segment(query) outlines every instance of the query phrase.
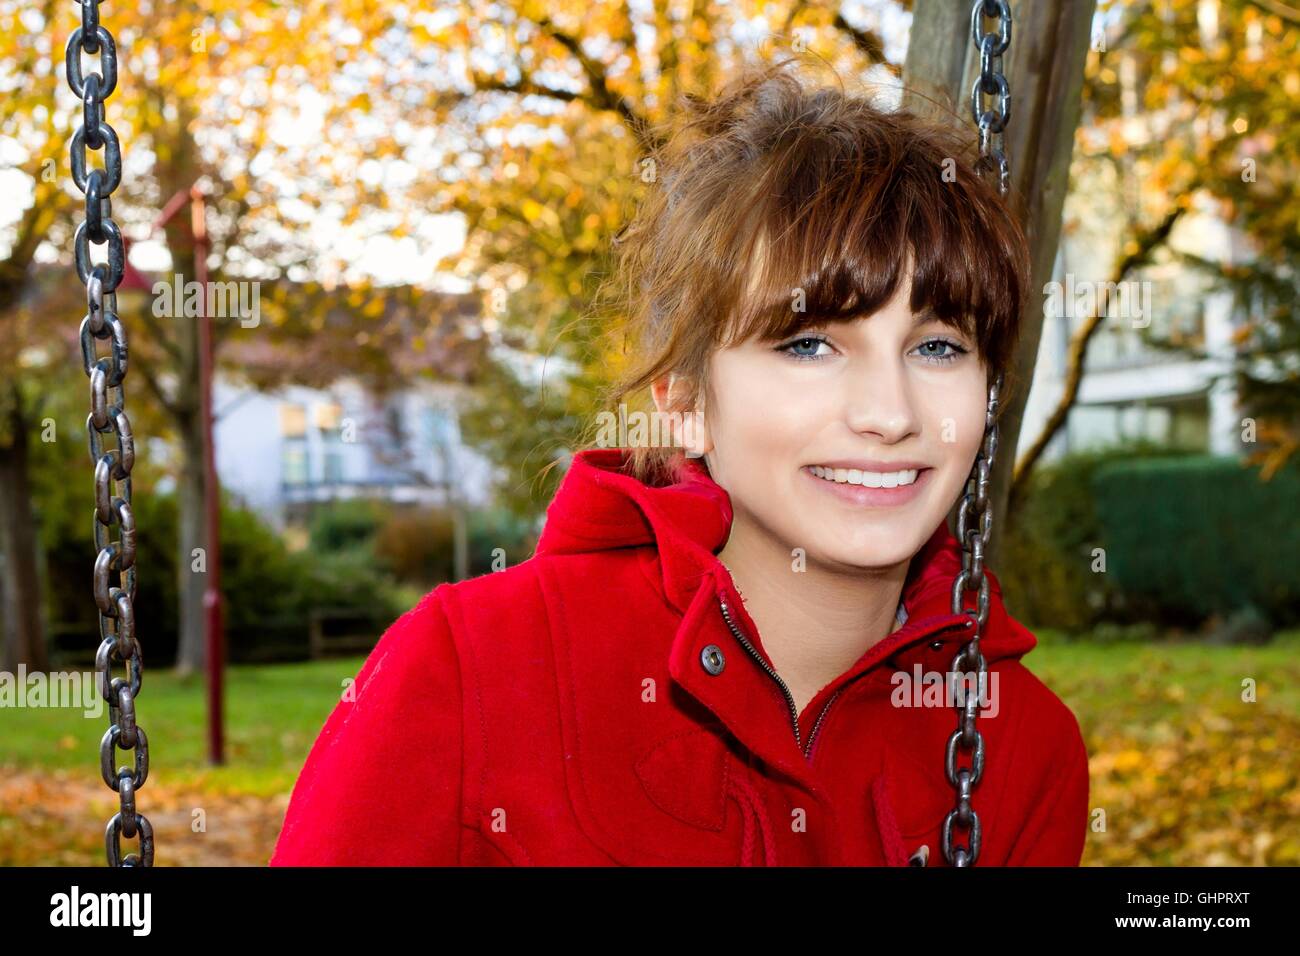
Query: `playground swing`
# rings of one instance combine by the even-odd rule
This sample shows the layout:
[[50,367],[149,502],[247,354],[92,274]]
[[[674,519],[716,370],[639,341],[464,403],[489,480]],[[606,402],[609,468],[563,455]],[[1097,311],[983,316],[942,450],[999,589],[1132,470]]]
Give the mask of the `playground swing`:
[[[93,571],[93,593],[99,615],[101,639],[94,665],[100,692],[109,705],[109,727],[99,743],[100,772],[107,786],[118,794],[120,807],[105,827],[108,866],[153,866],[154,838],[151,821],[136,809],[136,794],[147,779],[149,764],[148,738],[136,718],[135,700],[141,688],[143,668],[134,615],[136,588],[136,529],[130,488],[135,443],[125,408],[124,382],[128,365],[127,333],[117,314],[116,293],[126,267],[123,235],[112,218],[111,195],[121,182],[122,152],[116,133],[106,121],[104,102],[116,87],[118,68],[114,37],[99,23],[99,0],[80,0],[81,24],[69,37],[65,58],[67,83],[83,104],[83,123],[71,137],[70,158],[73,182],[85,196],[85,216],[73,237],[76,275],[86,289],[87,311],[80,328],[82,363],[90,382],[89,448],[94,470],[94,543],[98,550]],[[989,388],[984,439],[959,504],[957,536],[962,548],[963,566],[952,585],[952,613],[969,615],[975,622],[974,634],[953,659],[951,671],[976,676],[976,688],[986,686],[986,662],[978,647],[989,613],[989,583],[984,574],[984,553],[993,524],[989,488],[998,440],[997,408],[1003,379],[1000,374]],[[1012,22],[1008,0],[973,0],[970,30],[980,55],[980,70],[971,91],[971,113],[979,133],[979,173],[995,172],[1000,195],[1007,195],[1010,169],[1001,138],[1011,111],[1009,87],[1001,60],[1009,46]],[[985,742],[976,724],[980,694],[966,694],[959,706],[959,723],[946,745],[945,775],[957,792],[956,804],[943,821],[941,850],[948,864],[964,868],[978,861],[981,838],[980,820],[970,801],[985,764]],[[87,171],[86,149],[104,149],[105,168]],[[102,72],[82,73],[81,53],[99,55]],[[91,265],[89,244],[107,244],[107,262]],[[122,855],[121,839],[139,836],[139,854]],[[115,768],[117,749],[134,751],[133,766]],[[969,845],[954,844],[954,826],[967,831]],[[964,607],[965,591],[977,591],[976,609]],[[983,32],[984,17],[998,19],[997,33]],[[957,767],[959,749],[972,755],[970,767]],[[100,358],[95,340],[109,340],[109,354]],[[111,677],[113,665],[126,665],[128,677]],[[996,109],[983,109],[983,97],[997,95]],[[104,435],[115,437],[115,448],[104,449]],[[925,865],[919,855],[911,864]],[[119,537],[109,539],[115,525]]]

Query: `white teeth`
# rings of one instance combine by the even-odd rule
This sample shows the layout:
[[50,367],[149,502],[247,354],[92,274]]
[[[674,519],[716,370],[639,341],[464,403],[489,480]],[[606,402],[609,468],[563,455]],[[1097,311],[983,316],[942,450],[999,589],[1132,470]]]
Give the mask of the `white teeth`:
[[917,479],[919,469],[911,469],[885,473],[864,471],[853,469],[832,469],[821,466],[810,466],[810,471],[817,477],[841,483],[846,483],[876,488],[880,487],[887,488],[910,485]]

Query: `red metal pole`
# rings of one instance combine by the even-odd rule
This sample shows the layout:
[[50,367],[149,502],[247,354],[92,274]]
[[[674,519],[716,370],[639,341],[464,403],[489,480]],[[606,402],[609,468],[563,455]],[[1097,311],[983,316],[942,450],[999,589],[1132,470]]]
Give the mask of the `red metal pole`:
[[213,351],[212,318],[206,311],[208,280],[206,261],[209,243],[205,219],[205,199],[197,183],[190,191],[192,226],[195,243],[195,271],[200,290],[200,392],[204,463],[206,475],[205,514],[208,547],[204,599],[206,626],[207,685],[209,762],[214,765],[223,764],[223,683],[224,661],[220,592],[220,488],[216,471],[213,432]]

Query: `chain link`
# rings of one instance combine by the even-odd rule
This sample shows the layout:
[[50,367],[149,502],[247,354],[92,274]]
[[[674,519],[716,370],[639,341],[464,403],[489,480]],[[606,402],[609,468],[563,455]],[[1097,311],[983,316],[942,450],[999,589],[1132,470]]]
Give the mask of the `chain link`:
[[[73,181],[85,197],[85,220],[78,226],[74,240],[75,267],[79,281],[86,286],[87,311],[79,329],[83,368],[89,380],[91,411],[87,421],[89,451],[94,470],[93,537],[97,551],[93,575],[93,593],[99,614],[101,641],[95,663],[99,691],[109,705],[109,727],[100,742],[99,765],[105,784],[119,794],[120,810],[108,822],[104,837],[109,866],[153,866],[153,830],[149,820],[135,809],[135,794],[147,779],[149,759],[147,734],[136,722],[135,700],[142,682],[142,656],[136,633],[133,607],[136,593],[136,530],[131,491],[131,474],[135,459],[134,437],[125,410],[124,382],[129,361],[126,331],[118,316],[115,292],[125,272],[125,250],[121,231],[113,220],[110,196],[121,182],[121,147],[116,133],[106,121],[104,100],[117,88],[118,64],[114,38],[99,22],[99,0],[80,0],[81,26],[69,37],[65,58],[67,84],[83,103],[83,122],[71,138],[70,157]],[[87,150],[104,150],[104,168],[87,171]],[[107,245],[107,263],[91,264],[90,244]],[[98,55],[100,72],[83,73],[81,54]],[[121,840],[139,836],[139,853],[122,856]],[[118,749],[133,752],[132,766],[115,768]],[[112,677],[114,664],[125,664],[128,677]],[[109,354],[99,357],[97,342],[108,340]],[[104,436],[112,434],[114,447],[104,449]]]
[[[1009,163],[1004,149],[1003,134],[1010,116],[1010,93],[1008,81],[1002,70],[1002,59],[1011,41],[1012,21],[1009,0],[975,0],[972,8],[971,26],[974,43],[980,54],[980,69],[971,91],[971,112],[980,136],[980,156],[976,168],[982,173],[995,171],[1000,193],[1005,196],[1009,188]],[[985,17],[999,19],[997,33],[984,33],[982,24]],[[996,110],[984,109],[984,96],[997,96]]]
[[[945,774],[957,793],[957,804],[944,819],[941,837],[942,854],[950,866],[963,867],[974,865],[980,853],[981,821],[971,804],[972,792],[981,779],[985,762],[985,740],[975,724],[987,685],[987,668],[979,644],[989,616],[989,581],[984,572],[984,556],[992,528],[990,483],[998,442],[997,414],[1003,375],[999,373],[989,390],[984,437],[958,510],[957,536],[962,548],[962,569],[955,577],[952,588],[952,613],[970,615],[976,627],[972,638],[953,659],[950,670],[958,675],[958,726],[948,739],[945,756]],[[1002,55],[1008,50],[1011,34],[1011,15],[1008,0],[974,0],[971,19],[973,40],[980,53],[980,73],[972,89],[971,111],[980,134],[980,157],[975,168],[982,174],[995,172],[1000,195],[1006,196],[1009,186],[1009,165],[1001,140],[1010,112],[1010,89],[1001,69]],[[999,96],[997,112],[981,109],[982,94]],[[982,22],[985,17],[995,17],[1000,21],[997,33],[983,33]],[[966,830],[969,843],[954,845],[954,826]],[[976,608],[965,608],[964,591],[976,591]],[[970,766],[958,767],[959,751],[971,754]],[[965,677],[975,675],[973,690]]]

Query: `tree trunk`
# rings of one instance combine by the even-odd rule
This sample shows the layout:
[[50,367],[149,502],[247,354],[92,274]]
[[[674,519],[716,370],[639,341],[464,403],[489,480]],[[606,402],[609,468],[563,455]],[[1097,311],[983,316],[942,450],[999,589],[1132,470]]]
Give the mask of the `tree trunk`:
[[[172,317],[176,363],[172,409],[179,446],[179,464],[176,489],[177,525],[178,623],[176,673],[184,677],[206,668],[206,627],[204,599],[211,552],[207,539],[204,504],[207,487],[203,449],[204,432],[200,398],[200,340],[198,320],[183,307]],[[195,115],[192,102],[182,98],[177,101],[177,115],[168,132],[173,146],[168,162],[160,165],[158,174],[162,197],[170,197],[180,190],[189,190],[203,169],[200,155],[189,129]],[[196,243],[188,208],[173,216],[163,227],[172,264],[167,284],[181,282],[180,300],[185,301],[184,283],[198,279],[193,270]]]
[[179,470],[177,478],[178,637],[176,673],[183,676],[204,671],[206,664],[205,617],[204,600],[210,551],[207,540],[204,505],[206,489],[203,449],[203,430],[199,402],[199,338],[196,318],[180,315],[175,318],[176,341],[180,355],[176,395],[176,425],[180,443]]
[[3,592],[3,669],[13,673],[20,663],[30,671],[49,671],[49,659],[40,606],[41,596],[37,571],[36,523],[31,506],[28,445],[29,427],[17,382],[10,382],[10,395],[4,403],[4,412],[7,423],[3,430],[10,444],[0,450],[0,553],[4,559]]
[[[1016,450],[1040,341],[1043,316],[1039,290],[1052,279],[1075,134],[1081,108],[1081,92],[1096,0],[1057,0],[1051,2],[1012,0],[1013,30],[1003,66],[1011,91],[1010,118],[1003,138],[1010,165],[1009,203],[1029,238],[1032,260],[1029,296],[1025,304],[1013,375],[1023,384],[1004,406],[999,425],[999,449],[994,465],[991,495],[994,523],[985,563],[997,566],[1000,524],[1004,522]],[[980,65],[971,30],[971,3],[948,0],[915,0],[913,25],[904,74],[904,106],[962,127],[971,138],[978,135],[970,110],[970,92]],[[951,113],[935,109],[925,98],[939,99]]]

